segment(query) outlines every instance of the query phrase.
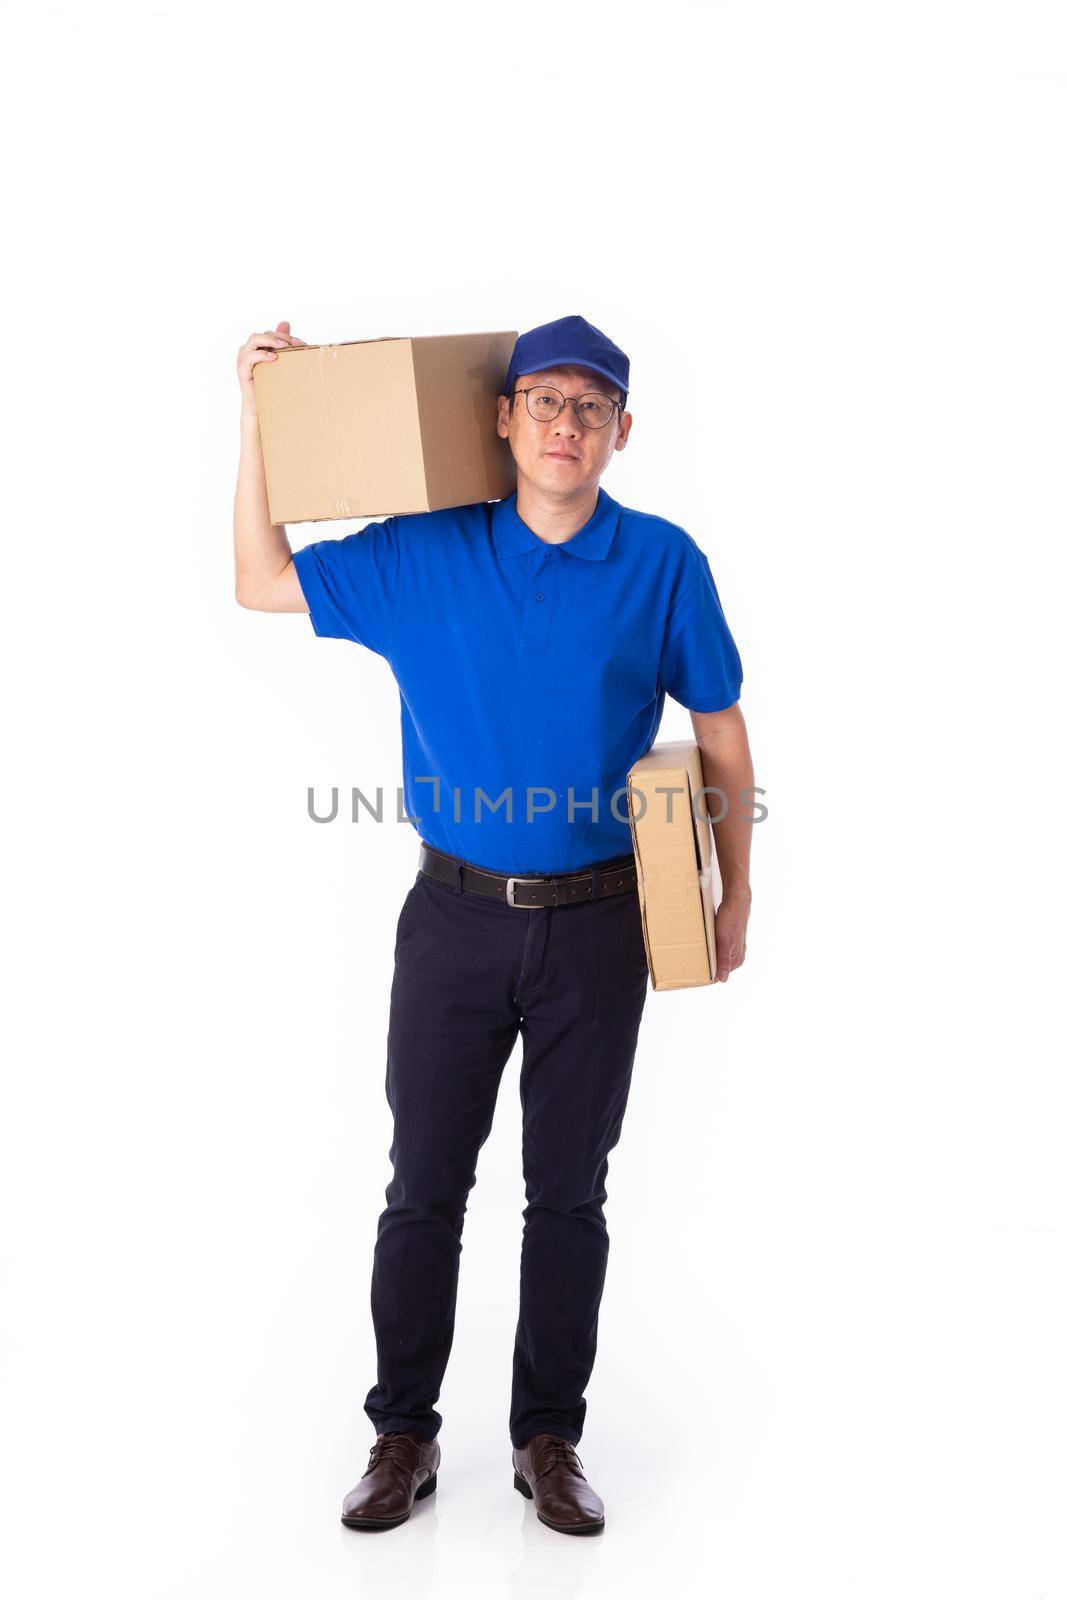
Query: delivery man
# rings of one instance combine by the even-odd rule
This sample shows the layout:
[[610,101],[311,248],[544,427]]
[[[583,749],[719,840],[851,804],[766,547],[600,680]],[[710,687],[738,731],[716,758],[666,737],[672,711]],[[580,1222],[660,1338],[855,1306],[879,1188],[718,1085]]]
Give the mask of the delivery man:
[[363,1407],[377,1432],[367,1471],[343,1503],[342,1522],[357,1530],[396,1527],[437,1484],[441,1414],[435,1409],[453,1340],[462,1227],[479,1151],[490,1131],[499,1081],[518,1037],[523,1040],[520,1082],[526,1198],[510,1416],[514,1484],[550,1529],[593,1534],[604,1528],[604,1503],[587,1481],[575,1448],[582,1437],[609,1246],[604,1210],[608,1156],[620,1137],[648,978],[625,795],[626,772],[654,743],[667,693],[690,710],[707,783],[725,796],[715,834],[725,893],[716,919],[718,981],[725,982],[746,956],[753,772],[739,698],[742,670],[703,549],[680,525],[621,506],[599,484],[610,459],[630,441],[628,356],[582,316],[564,316],[518,338],[498,404],[497,430],[514,455],[518,488],[504,500],[375,521],[358,533],[291,551],[285,528],[269,521],[252,368],[301,343],[286,323],[249,337],[238,355],[243,424],[234,521],[237,602],[256,611],[308,612],[316,635],[354,641],[388,660],[401,696],[405,808],[421,839],[416,876],[398,917],[386,1056],[386,1093],[393,1116],[392,1176],[378,1225],[370,1292],[378,1375]]

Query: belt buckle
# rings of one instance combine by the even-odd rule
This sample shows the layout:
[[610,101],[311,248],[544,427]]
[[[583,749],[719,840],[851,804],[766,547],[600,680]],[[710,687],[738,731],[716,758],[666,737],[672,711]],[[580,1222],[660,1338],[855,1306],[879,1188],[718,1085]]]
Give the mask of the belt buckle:
[[541,877],[512,877],[507,878],[506,891],[506,901],[508,905],[514,908],[523,909],[523,907],[516,907],[516,903],[514,899],[514,890],[513,886],[517,883],[538,883],[544,881]]

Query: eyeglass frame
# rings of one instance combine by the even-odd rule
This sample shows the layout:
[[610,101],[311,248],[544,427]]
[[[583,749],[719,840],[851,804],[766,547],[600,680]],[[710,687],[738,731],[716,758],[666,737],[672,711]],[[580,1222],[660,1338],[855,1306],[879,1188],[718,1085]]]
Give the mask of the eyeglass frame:
[[606,402],[613,408],[618,408],[620,419],[628,397],[628,391],[621,400],[612,400],[601,391],[585,391],[577,397],[566,396],[553,385],[534,385],[526,389],[513,388],[511,392],[512,396],[527,395],[537,389],[548,389],[561,396],[563,403],[552,418],[537,418],[532,414],[527,401],[527,410],[533,420],[546,423],[555,420],[564,413],[568,403],[575,404],[575,414],[581,425],[591,431],[596,431],[609,425],[611,416],[602,424],[592,424],[584,421],[578,409],[578,402],[588,397],[595,397]]

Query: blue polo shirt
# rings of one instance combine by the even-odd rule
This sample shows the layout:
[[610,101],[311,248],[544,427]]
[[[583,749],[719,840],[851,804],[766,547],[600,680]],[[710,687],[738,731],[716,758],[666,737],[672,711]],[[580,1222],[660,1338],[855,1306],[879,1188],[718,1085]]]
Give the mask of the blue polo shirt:
[[632,849],[624,792],[628,770],[654,743],[667,694],[691,710],[717,712],[737,702],[743,674],[707,559],[690,533],[667,520],[623,507],[600,487],[594,513],[578,532],[560,544],[547,544],[521,520],[515,497],[433,512],[389,517],[344,538],[315,542],[293,556],[316,635],[350,640],[386,658],[400,689],[404,808],[427,843],[486,869],[517,875],[573,871]]

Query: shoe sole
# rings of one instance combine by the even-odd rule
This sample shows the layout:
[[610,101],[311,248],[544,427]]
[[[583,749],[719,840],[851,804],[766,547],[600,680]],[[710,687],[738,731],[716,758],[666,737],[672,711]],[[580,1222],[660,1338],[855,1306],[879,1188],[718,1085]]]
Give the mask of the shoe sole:
[[[341,1521],[344,1526],[361,1531],[376,1531],[396,1527],[407,1521],[411,1514],[410,1509],[398,1517],[392,1518],[352,1517],[342,1514]],[[412,1500],[419,1501],[435,1491],[437,1486],[437,1475],[435,1471],[415,1492]]]
[[[595,1534],[604,1530],[605,1520],[580,1524],[564,1525],[553,1522],[537,1510],[536,1514],[539,1520],[550,1529],[564,1533],[579,1535]],[[520,1473],[514,1472],[514,1486],[526,1499],[534,1500],[533,1491]]]

